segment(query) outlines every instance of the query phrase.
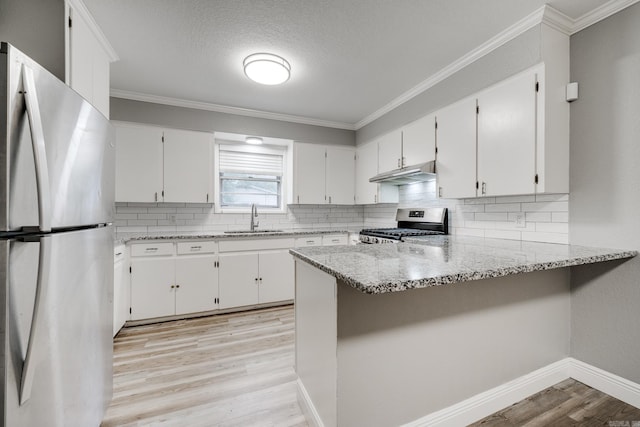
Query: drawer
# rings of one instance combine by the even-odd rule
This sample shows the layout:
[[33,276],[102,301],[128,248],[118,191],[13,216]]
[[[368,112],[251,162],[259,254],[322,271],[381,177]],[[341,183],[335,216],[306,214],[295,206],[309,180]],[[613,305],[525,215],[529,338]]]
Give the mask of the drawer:
[[339,245],[347,245],[348,243],[348,235],[346,234],[335,234],[331,235],[323,235],[322,237],[322,241],[324,246]]
[[310,235],[312,236],[299,237],[295,239],[295,247],[321,246],[322,246],[322,236],[317,235]]
[[169,256],[174,255],[174,243],[160,243],[153,243],[137,244],[131,245],[131,257],[146,256]]
[[218,243],[214,241],[204,241],[200,242],[181,242],[177,243],[177,255],[190,254],[195,254],[202,253],[204,254],[217,253],[218,249]]
[[294,246],[294,238],[273,238],[271,239],[252,239],[248,240],[236,239],[223,240],[219,241],[219,252],[250,251],[277,249],[288,249]]

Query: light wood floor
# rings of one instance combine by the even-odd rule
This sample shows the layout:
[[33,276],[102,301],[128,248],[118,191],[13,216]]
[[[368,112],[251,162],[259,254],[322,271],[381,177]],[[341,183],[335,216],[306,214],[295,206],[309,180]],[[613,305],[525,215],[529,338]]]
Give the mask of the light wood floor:
[[633,427],[640,426],[640,409],[636,408],[621,401],[572,379],[568,379],[564,381],[533,395],[470,426],[475,427],[487,426],[496,427],[534,427],[551,426],[555,427],[574,426],[580,426]]
[[296,399],[294,360],[294,327],[292,306],[125,328],[117,335],[114,344],[114,397],[102,426],[269,426],[307,426]]
[[[294,326],[292,306],[125,328],[116,337],[114,345],[114,397],[102,426],[174,426],[178,427],[243,426],[307,426],[296,399],[294,363]],[[603,426],[636,427],[631,421],[640,421],[640,410],[574,380],[569,379],[477,422],[473,426],[521,427],[550,426]]]

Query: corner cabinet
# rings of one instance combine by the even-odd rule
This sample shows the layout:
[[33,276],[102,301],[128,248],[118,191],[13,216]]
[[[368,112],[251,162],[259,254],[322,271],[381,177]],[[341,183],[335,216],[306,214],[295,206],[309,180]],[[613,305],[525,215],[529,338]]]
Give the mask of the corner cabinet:
[[213,135],[208,133],[172,129],[117,122],[115,126],[116,130],[116,202],[171,202],[194,203],[212,203],[212,151]]
[[294,143],[294,191],[293,204],[353,204],[355,197],[355,149],[351,147],[330,146],[305,143]]

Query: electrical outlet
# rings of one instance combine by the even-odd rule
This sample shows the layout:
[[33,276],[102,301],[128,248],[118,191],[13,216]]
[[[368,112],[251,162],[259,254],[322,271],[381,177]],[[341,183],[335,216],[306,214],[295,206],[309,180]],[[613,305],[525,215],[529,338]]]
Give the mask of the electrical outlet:
[[174,225],[176,224],[176,215],[169,215],[168,218],[170,223]]
[[516,227],[519,228],[525,228],[526,226],[525,213],[521,212],[517,213],[516,212],[515,219]]

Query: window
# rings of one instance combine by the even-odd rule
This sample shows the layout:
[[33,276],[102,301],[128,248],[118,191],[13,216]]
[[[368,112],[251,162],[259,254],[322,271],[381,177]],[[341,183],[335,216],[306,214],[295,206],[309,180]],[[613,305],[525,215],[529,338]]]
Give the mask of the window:
[[283,201],[284,151],[261,147],[249,147],[241,145],[221,145],[219,147],[219,207],[224,208],[245,208],[255,204],[260,208],[282,209]]

